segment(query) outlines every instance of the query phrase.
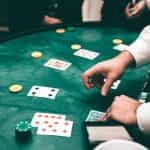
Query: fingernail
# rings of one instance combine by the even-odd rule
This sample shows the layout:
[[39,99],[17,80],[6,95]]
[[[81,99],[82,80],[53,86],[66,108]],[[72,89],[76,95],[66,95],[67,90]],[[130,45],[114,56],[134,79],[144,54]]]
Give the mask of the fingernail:
[[102,96],[106,96],[106,94],[103,90],[101,93]]

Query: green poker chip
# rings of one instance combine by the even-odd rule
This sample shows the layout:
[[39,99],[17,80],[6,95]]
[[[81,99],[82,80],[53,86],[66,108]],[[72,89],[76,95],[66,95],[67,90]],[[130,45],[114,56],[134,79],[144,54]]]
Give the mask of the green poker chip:
[[15,130],[15,134],[17,139],[22,140],[26,140],[31,137],[32,133],[32,131],[31,133],[32,128],[31,124],[27,121],[19,121],[21,122],[17,123]]

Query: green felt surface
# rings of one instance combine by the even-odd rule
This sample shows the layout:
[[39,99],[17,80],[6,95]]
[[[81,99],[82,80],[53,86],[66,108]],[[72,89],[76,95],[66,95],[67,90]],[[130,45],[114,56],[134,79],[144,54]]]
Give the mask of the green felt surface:
[[[112,39],[119,38],[123,40],[125,44],[129,44],[137,37],[138,33],[117,28],[107,28],[96,26],[98,27],[77,27],[74,32],[67,32],[63,34],[58,34],[53,30],[45,31],[19,37],[0,44],[0,150],[42,150],[40,149],[48,150],[64,150],[68,149],[75,150],[86,150],[85,134],[82,128],[82,124],[91,109],[102,111],[105,111],[110,104],[114,96],[122,94],[126,94],[136,98],[143,83],[147,68],[146,66],[132,70],[127,70],[124,76],[121,78],[122,82],[117,90],[111,90],[107,97],[102,97],[97,89],[88,90],[83,87],[81,79],[81,76],[84,71],[93,65],[98,62],[117,55],[119,52],[112,49]],[[41,136],[36,134],[36,129],[33,130],[33,136],[29,143],[22,144],[17,142],[15,139],[15,127],[18,122],[22,120],[31,120],[33,115],[36,112],[45,112],[50,113],[65,114],[67,119],[74,122],[71,138],[51,136]],[[33,85],[39,85],[59,88],[60,91],[55,100],[51,100],[42,98],[28,97],[27,94],[29,90]],[[73,56],[74,51],[69,47],[73,43],[81,44],[83,48],[99,52],[102,54],[93,61],[78,57]],[[55,58],[71,62],[72,66],[65,71],[59,71],[42,66],[49,58]],[[15,94],[9,92],[8,87],[12,84],[17,84],[23,84],[23,91],[19,93]],[[40,51],[43,53],[43,57],[39,59],[34,59],[30,56],[32,51]]]

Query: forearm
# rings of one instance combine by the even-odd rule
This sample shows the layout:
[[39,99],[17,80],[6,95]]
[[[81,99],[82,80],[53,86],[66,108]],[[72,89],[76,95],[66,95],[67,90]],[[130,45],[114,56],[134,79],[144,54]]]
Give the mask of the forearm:
[[125,69],[126,68],[131,65],[134,64],[135,64],[135,60],[132,54],[128,51],[125,51],[123,52],[114,58],[117,59],[118,64],[122,65]]

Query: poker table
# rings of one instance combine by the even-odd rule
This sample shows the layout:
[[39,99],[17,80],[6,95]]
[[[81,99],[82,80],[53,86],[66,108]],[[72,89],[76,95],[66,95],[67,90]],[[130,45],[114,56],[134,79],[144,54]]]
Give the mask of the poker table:
[[[97,63],[117,55],[120,51],[113,50],[112,40],[116,38],[122,39],[125,44],[129,44],[138,37],[139,32],[128,29],[113,27],[107,27],[99,25],[87,25],[75,26],[75,31],[67,31],[63,34],[59,34],[55,32],[55,28],[47,28],[43,30],[38,30],[9,37],[8,39],[0,43],[0,150],[42,150],[40,149],[48,150],[63,150],[67,149],[76,150],[87,150],[87,143],[85,131],[83,129],[83,124],[90,110],[106,111],[107,107],[112,103],[113,98],[117,95],[125,94],[134,98],[137,98],[141,90],[147,73],[148,65],[135,69],[129,68],[120,79],[122,81],[116,90],[110,90],[106,97],[101,96],[99,90],[95,88],[88,90],[83,86],[81,77],[83,72],[93,65]],[[62,114],[66,115],[66,119],[73,121],[72,137],[51,136],[45,135],[36,135],[36,128],[33,128],[32,135],[32,139],[27,142],[18,142],[15,137],[15,129],[16,125],[19,121],[26,120],[31,121],[35,112],[40,112]],[[26,95],[33,85],[45,86],[59,88],[60,90],[55,100],[36,97],[30,97]],[[96,59],[90,60],[72,55],[76,51],[70,48],[70,46],[75,43],[80,44],[85,49],[101,53]],[[42,65],[51,58],[55,58],[73,63],[66,71],[61,71],[49,68]],[[23,90],[18,93],[11,93],[8,89],[11,84],[20,84],[23,86]],[[32,51],[40,51],[44,54],[41,58],[37,59],[32,58],[31,55]],[[134,130],[135,140],[139,135],[137,130]],[[65,25],[60,28],[67,28]]]

